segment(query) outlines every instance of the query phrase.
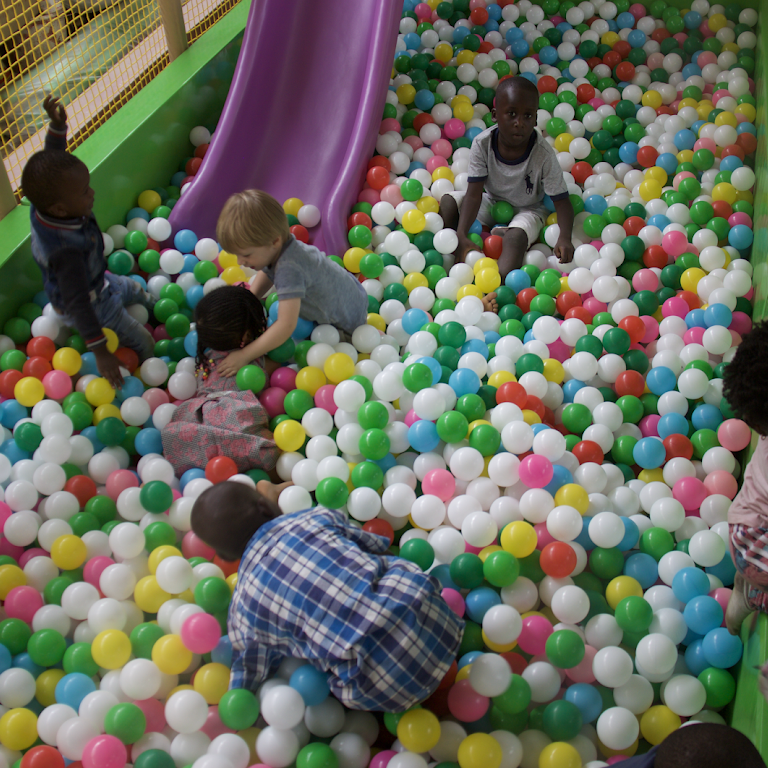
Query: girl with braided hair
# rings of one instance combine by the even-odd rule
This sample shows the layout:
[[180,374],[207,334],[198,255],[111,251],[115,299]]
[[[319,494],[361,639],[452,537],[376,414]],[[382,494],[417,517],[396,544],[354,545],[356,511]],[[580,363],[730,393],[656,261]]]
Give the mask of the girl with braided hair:
[[217,456],[227,456],[235,462],[240,473],[255,468],[271,471],[275,466],[279,453],[268,427],[269,417],[253,392],[239,390],[235,376],[221,376],[216,366],[231,351],[241,348],[260,336],[268,326],[263,305],[248,289],[240,286],[226,286],[214,290],[202,298],[195,308],[195,318],[198,341],[196,364],[198,386],[196,395],[178,406],[170,422],[162,431],[163,452],[179,476],[190,468],[204,468],[208,461]]

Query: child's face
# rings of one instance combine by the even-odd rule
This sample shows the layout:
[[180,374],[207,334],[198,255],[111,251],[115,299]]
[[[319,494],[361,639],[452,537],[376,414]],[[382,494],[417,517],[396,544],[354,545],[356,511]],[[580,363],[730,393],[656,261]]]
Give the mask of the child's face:
[[90,186],[90,175],[87,167],[82,164],[71,169],[60,182],[60,196],[58,201],[50,208],[49,213],[58,218],[78,218],[90,216],[93,208],[94,198],[94,191]]
[[272,264],[282,247],[282,241],[277,237],[272,243],[264,246],[254,246],[237,255],[238,264],[256,270],[260,270]]
[[521,148],[526,146],[535,127],[536,123],[538,104],[535,98],[521,90],[515,89],[513,90],[506,90],[497,98],[495,107],[492,111],[492,115],[497,122],[500,135],[505,145],[514,148]]

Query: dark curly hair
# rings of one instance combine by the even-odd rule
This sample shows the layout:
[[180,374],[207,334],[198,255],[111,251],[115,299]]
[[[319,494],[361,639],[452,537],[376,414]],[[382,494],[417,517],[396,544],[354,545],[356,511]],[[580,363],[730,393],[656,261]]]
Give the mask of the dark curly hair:
[[33,154],[27,162],[22,172],[21,185],[23,193],[35,208],[44,213],[60,199],[62,190],[62,184],[66,182],[66,175],[75,169],[85,165],[81,160],[68,152],[59,150],[45,150]]
[[208,373],[209,364],[205,354],[205,350],[227,351],[239,348],[245,338],[256,339],[266,330],[267,320],[264,308],[261,302],[246,286],[223,286],[212,291],[203,297],[195,307],[195,320],[198,337],[196,361],[197,369]]
[[744,336],[731,362],[726,365],[723,377],[724,381],[724,396],[736,415],[761,434],[768,434],[768,398],[765,393],[768,382],[768,321],[763,321],[755,324],[750,332]]
[[710,723],[695,723],[678,729],[668,736],[659,746],[654,765],[658,768],[720,768],[729,764],[740,768],[765,768],[765,764],[756,748],[747,737],[730,726]]

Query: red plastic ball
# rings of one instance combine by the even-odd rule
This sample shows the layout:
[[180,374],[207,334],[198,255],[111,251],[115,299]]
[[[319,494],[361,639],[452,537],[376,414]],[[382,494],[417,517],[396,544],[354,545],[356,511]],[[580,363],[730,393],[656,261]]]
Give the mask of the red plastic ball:
[[471,22],[475,25],[484,25],[488,21],[489,15],[488,11],[484,8],[477,8],[473,9],[470,13],[470,18]]
[[363,530],[388,538],[391,544],[394,540],[394,531],[391,525],[387,521],[379,519],[375,519],[367,521],[363,526]]
[[658,151],[653,146],[644,146],[639,149],[637,156],[637,161],[642,167],[647,168],[654,166],[658,157]]
[[31,338],[26,346],[26,354],[30,357],[41,357],[49,361],[51,361],[56,350],[56,346],[52,339],[45,336],[39,336]]
[[380,190],[389,184],[390,179],[390,175],[388,170],[381,166],[374,166],[367,171],[366,180],[370,187],[375,190]]
[[304,226],[300,225],[294,225],[289,228],[290,233],[293,234],[296,239],[306,244],[309,243],[309,235],[308,231]]
[[368,161],[368,169],[378,166],[382,167],[389,171],[391,170],[391,164],[388,158],[382,155],[376,155]]
[[675,434],[669,435],[663,439],[663,444],[666,450],[666,462],[671,459],[680,457],[690,460],[693,455],[693,446],[689,438],[681,434]]
[[662,269],[667,266],[669,259],[668,255],[661,245],[651,245],[644,251],[642,259],[645,266],[649,268],[654,268]]
[[237,466],[233,459],[226,456],[216,456],[208,461],[205,468],[205,475],[208,480],[215,484],[226,480],[238,473]]
[[645,383],[643,376],[638,372],[634,370],[626,370],[618,375],[615,384],[616,393],[621,397],[627,395],[631,395],[635,397],[639,397],[643,394]]
[[604,460],[604,454],[600,446],[596,442],[589,440],[582,440],[575,445],[572,452],[580,464],[591,463],[602,464]]
[[120,346],[115,352],[116,357],[120,360],[121,365],[132,373],[139,367],[139,359],[138,355],[134,350]]
[[595,94],[595,88],[590,84],[584,83],[576,87],[576,94],[578,102],[584,104],[594,98]]
[[690,291],[681,290],[676,294],[685,301],[688,305],[690,310],[697,309],[701,307],[701,301],[698,295]]
[[737,136],[736,145],[742,149],[746,154],[750,154],[756,151],[757,147],[757,138],[750,133],[745,132]]
[[629,334],[631,343],[639,343],[646,333],[646,327],[644,322],[639,317],[633,316],[627,316],[618,322],[618,327],[624,330]]
[[20,768],[64,768],[65,764],[64,758],[58,750],[51,746],[36,746],[29,750],[22,758],[20,762]]
[[724,200],[713,201],[712,205],[715,217],[719,217],[727,219],[732,215],[733,211],[731,205]]
[[582,305],[581,297],[576,292],[568,290],[557,296],[556,301],[556,309],[561,315],[565,316],[570,309],[583,306]]
[[613,45],[612,50],[620,55],[622,59],[626,59],[631,51],[631,45],[625,40],[619,40]]
[[530,287],[524,289],[518,293],[516,303],[523,312],[524,314],[530,311],[530,302],[539,294],[534,287]]
[[594,316],[585,308],[581,306],[577,306],[569,309],[565,315],[564,319],[576,318],[582,321],[586,324],[591,324]]
[[542,401],[538,397],[528,394],[524,408],[533,412],[543,420],[545,416],[545,407]]
[[616,73],[620,80],[627,82],[631,81],[635,75],[635,67],[631,62],[623,61],[616,67]]
[[222,560],[218,555],[213,558],[213,563],[219,567],[224,574],[225,578],[235,573],[237,573],[240,561],[228,561]]
[[645,221],[641,217],[633,216],[625,220],[623,226],[627,235],[637,235],[641,229],[645,226]]
[[14,391],[15,385],[25,376],[22,372],[14,369],[10,369],[0,373],[0,394],[3,398],[10,399],[14,398]]
[[45,374],[53,370],[50,362],[46,358],[36,356],[34,357],[29,357],[25,362],[22,369],[23,376],[30,376],[41,380]]
[[498,260],[501,254],[503,245],[503,238],[495,235],[489,235],[485,240],[483,246],[483,251],[486,257]]
[[426,113],[420,113],[414,118],[413,123],[413,128],[419,132],[423,126],[427,124],[434,123],[434,118],[430,114]]
[[556,79],[548,75],[545,75],[540,78],[537,85],[539,93],[555,93],[558,87]]
[[539,564],[544,573],[554,578],[564,578],[568,576],[573,572],[577,565],[577,556],[573,548],[566,542],[555,541],[548,544],[541,550]]
[[497,389],[496,396],[497,405],[503,402],[510,402],[516,405],[521,409],[525,407],[528,395],[524,387],[517,382],[506,382]]
[[614,50],[610,50],[603,57],[603,63],[611,68],[615,67],[621,63],[622,59],[620,54]]
[[578,184],[583,184],[589,176],[593,175],[593,170],[591,165],[584,161],[580,161],[575,163],[571,170],[571,173]]
[[88,500],[96,495],[98,491],[96,484],[91,478],[84,475],[75,475],[66,482],[64,489],[75,496],[80,504],[81,508],[84,507]]
[[348,230],[355,226],[362,225],[372,230],[373,224],[371,218],[363,212],[357,212],[348,217],[347,224]]
[[185,165],[185,173],[189,176],[194,176],[202,163],[202,158],[194,157],[189,159]]
[[195,148],[194,157],[202,159],[205,155],[209,147],[208,143],[199,145]]

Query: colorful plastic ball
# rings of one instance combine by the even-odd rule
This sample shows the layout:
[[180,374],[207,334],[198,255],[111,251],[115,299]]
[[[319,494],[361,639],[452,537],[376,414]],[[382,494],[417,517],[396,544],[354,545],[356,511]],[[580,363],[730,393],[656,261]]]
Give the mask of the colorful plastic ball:
[[104,734],[91,739],[82,751],[82,768],[124,768],[128,759],[127,748],[121,740],[113,735]]
[[500,745],[492,736],[482,733],[474,733],[463,739],[459,745],[457,758],[460,768],[499,768],[502,762],[503,754]]

